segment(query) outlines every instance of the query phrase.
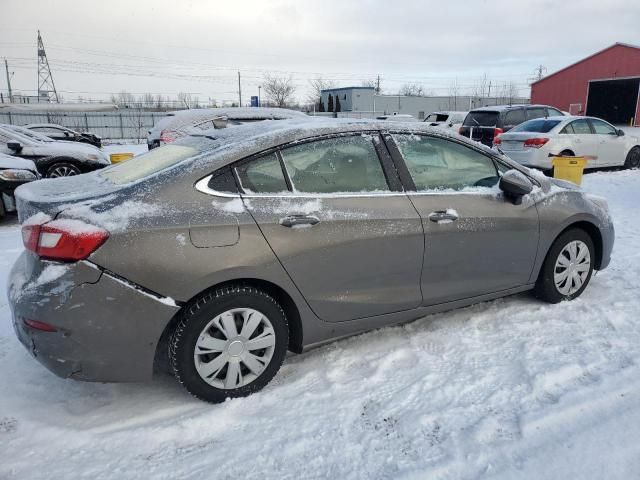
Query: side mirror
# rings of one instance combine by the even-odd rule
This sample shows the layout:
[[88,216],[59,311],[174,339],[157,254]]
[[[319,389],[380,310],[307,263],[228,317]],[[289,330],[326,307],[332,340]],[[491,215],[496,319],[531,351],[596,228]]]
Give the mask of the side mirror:
[[23,147],[21,143],[14,141],[9,141],[11,142],[7,142],[7,147],[11,150],[15,152],[19,152]]
[[616,135],[620,137],[625,135],[624,131],[621,129],[617,129],[616,133],[618,134]]
[[506,197],[512,200],[515,205],[521,204],[523,196],[529,194],[533,189],[533,183],[524,174],[517,170],[513,169],[504,173],[501,178],[499,184],[500,189],[503,191]]

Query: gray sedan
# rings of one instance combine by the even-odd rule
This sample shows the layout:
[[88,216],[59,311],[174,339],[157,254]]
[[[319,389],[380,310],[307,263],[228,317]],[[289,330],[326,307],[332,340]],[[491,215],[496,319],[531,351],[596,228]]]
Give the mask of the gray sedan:
[[249,394],[263,388],[277,373],[288,351],[299,352],[316,345],[375,328],[413,320],[425,315],[530,290],[541,300],[553,303],[576,298],[584,292],[593,272],[608,266],[615,234],[605,199],[590,196],[570,184],[546,178],[477,143],[422,124],[323,120],[267,122],[193,135],[127,162],[79,177],[36,182],[18,188],[17,198],[26,249],[13,267],[7,288],[17,337],[37,360],[59,376],[92,381],[138,381],[148,379],[167,356],[177,379],[196,397],[213,402]]

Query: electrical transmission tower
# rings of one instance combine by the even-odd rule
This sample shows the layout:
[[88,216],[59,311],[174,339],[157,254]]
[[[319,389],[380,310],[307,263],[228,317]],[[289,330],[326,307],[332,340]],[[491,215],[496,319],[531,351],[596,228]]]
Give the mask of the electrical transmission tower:
[[46,54],[42,38],[39,29],[38,31],[37,45],[38,55],[38,101],[45,98],[49,101],[54,101],[59,104],[59,100]]

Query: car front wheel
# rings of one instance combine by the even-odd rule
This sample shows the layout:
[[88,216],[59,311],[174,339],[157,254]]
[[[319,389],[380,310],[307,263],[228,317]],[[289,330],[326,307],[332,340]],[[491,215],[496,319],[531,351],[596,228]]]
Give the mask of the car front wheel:
[[46,176],[48,178],[57,178],[62,177],[73,176],[77,175],[81,173],[80,169],[75,165],[71,163],[67,162],[57,162],[52,165],[47,169]]
[[219,289],[204,295],[191,304],[175,329],[170,342],[169,355],[172,368],[176,377],[191,394],[200,399],[214,403],[222,402],[227,398],[246,396],[263,388],[276,374],[284,360],[288,344],[288,328],[286,316],[279,304],[270,295],[254,287],[240,285]]
[[549,251],[541,269],[534,291],[535,296],[550,303],[557,303],[564,300],[571,300],[580,296],[587,286],[592,275],[595,257],[593,241],[589,235],[583,230],[575,228],[565,232],[558,237]]

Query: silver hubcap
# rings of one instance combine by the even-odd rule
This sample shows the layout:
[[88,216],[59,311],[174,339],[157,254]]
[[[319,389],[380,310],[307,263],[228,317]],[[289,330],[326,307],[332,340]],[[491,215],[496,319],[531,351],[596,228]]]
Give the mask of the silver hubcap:
[[581,289],[589,273],[591,264],[589,250],[586,244],[581,241],[578,240],[568,243],[560,253],[555,264],[554,275],[554,283],[559,293],[563,295],[570,295]]
[[78,172],[75,168],[67,166],[59,166],[54,169],[53,169],[49,175],[50,178],[64,177],[77,175]]
[[196,369],[201,378],[214,387],[222,389],[234,389],[247,385],[260,376],[269,364],[273,355],[276,341],[274,329],[268,318],[258,311],[247,308],[239,308],[227,311],[219,315],[209,322],[200,335],[196,343],[194,354],[194,360]]

